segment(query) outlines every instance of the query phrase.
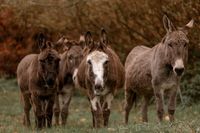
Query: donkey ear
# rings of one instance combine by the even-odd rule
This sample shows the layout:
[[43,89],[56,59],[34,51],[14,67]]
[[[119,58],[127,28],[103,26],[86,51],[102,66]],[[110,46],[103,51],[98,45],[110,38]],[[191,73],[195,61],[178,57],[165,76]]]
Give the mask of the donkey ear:
[[167,33],[171,32],[176,29],[173,24],[165,14],[163,17],[163,23],[164,27],[167,32]]
[[66,44],[70,41],[65,37],[63,36],[56,42],[56,44],[61,45],[62,45],[64,51],[68,50],[69,48],[70,47]]
[[68,39],[67,38],[63,36],[64,37],[62,37],[55,43],[58,44],[62,44],[63,45],[68,42]]
[[188,24],[187,23],[185,27],[189,28],[193,28],[194,22],[193,18]]
[[66,51],[67,51],[72,47],[72,43],[70,41],[66,41],[63,46],[63,50]]
[[85,39],[86,47],[92,47],[93,39],[90,31],[87,31],[85,35]]
[[85,36],[81,34],[79,40],[78,44],[79,42],[79,46],[83,47],[82,48],[86,47],[85,41],[86,43],[85,38]]
[[79,42],[85,42],[85,36],[84,35],[80,35]]
[[48,41],[46,43],[46,48],[54,48],[54,44],[52,42]]
[[183,27],[179,29],[181,30],[186,34],[188,34],[188,31],[193,28],[194,22],[193,18],[192,20]]
[[64,43],[65,37],[63,35],[56,43],[56,44],[60,44],[59,45]]
[[101,31],[101,35],[100,40],[103,44],[107,44],[108,43],[107,34],[105,30],[105,29],[102,28]]
[[71,48],[69,46],[65,45],[64,44],[63,49],[65,51],[67,51]]
[[41,51],[47,48],[46,42],[46,38],[44,34],[42,33],[40,33],[37,38],[38,46]]

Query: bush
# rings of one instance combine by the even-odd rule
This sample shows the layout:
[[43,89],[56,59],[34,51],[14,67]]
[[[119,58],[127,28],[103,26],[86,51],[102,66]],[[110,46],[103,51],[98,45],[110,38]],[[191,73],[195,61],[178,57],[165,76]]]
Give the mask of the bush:
[[16,67],[22,57],[29,53],[36,52],[37,46],[34,45],[33,38],[36,33],[42,29],[52,40],[56,41],[62,33],[63,34],[72,39],[79,38],[80,34],[90,30],[95,37],[95,38],[99,38],[100,29],[103,27],[108,31],[109,38],[112,43],[111,44],[120,57],[123,62],[130,51],[135,45],[145,45],[151,47],[159,42],[166,33],[163,27],[162,20],[163,15],[167,14],[172,21],[177,26],[183,26],[193,18],[195,19],[195,26],[189,35],[189,38],[191,43],[190,48],[192,52],[189,57],[196,57],[195,53],[199,53],[199,47],[197,44],[199,41],[200,25],[197,24],[200,20],[199,16],[200,12],[199,8],[200,4],[198,1],[190,0],[191,1],[181,0],[176,0],[172,1],[166,0],[156,0],[152,1],[142,0],[138,1],[116,0],[90,1],[76,0],[72,1],[66,0],[47,0],[37,1],[17,0],[13,1],[3,0],[0,6],[0,54],[6,56],[0,56],[0,75],[4,74],[9,75],[15,75]]
[[189,105],[191,105],[191,103],[196,103],[200,101],[200,62],[196,62],[193,67],[190,67],[185,75],[182,83],[181,86],[183,97],[184,104]]

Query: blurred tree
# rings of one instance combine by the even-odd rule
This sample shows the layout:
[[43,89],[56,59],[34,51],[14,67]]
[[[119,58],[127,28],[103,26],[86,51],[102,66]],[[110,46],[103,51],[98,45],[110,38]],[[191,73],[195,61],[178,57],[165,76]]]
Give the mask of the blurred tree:
[[[196,67],[200,65],[194,65],[200,58],[199,38],[200,30],[200,0],[156,0],[152,1],[148,0],[139,0],[141,1],[133,0],[128,1],[126,0],[80,0],[39,0],[41,1],[33,0],[1,0],[0,11],[0,75],[6,75],[11,76],[15,75],[16,68],[19,61],[28,53],[37,52],[37,45],[35,45],[34,40],[35,35],[39,32],[44,32],[48,36],[50,40],[55,41],[62,35],[65,35],[69,38],[74,39],[78,39],[80,35],[88,30],[92,31],[93,35],[98,39],[100,30],[103,26],[107,30],[112,47],[116,50],[123,62],[127,55],[132,48],[137,45],[145,45],[151,47],[159,42],[166,33],[164,30],[162,22],[162,16],[166,13],[176,26],[183,26],[193,18],[195,21],[195,27],[190,32],[189,36],[190,40],[189,55],[189,71],[186,75],[187,82],[183,82],[186,84],[192,83],[196,84],[198,77],[194,78]],[[191,79],[196,81],[189,82]],[[187,85],[187,87],[192,88]]]

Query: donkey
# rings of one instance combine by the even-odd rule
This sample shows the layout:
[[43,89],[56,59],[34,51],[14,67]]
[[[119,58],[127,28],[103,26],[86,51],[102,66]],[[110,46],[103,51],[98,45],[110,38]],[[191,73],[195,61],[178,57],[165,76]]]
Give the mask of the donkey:
[[94,40],[93,42],[92,36],[90,32],[87,32],[85,36],[85,40],[87,48],[84,54],[85,56],[78,68],[77,74],[75,76],[74,81],[76,85],[78,88],[82,88],[85,92],[90,102],[91,106],[91,110],[93,118],[93,127],[97,128],[98,127],[107,126],[108,124],[110,113],[111,103],[115,94],[116,94],[117,90],[123,87],[125,75],[124,68],[119,58],[113,50],[108,46],[108,42],[106,33],[104,29],[102,29],[101,34],[100,41],[95,42]]
[[79,65],[83,57],[83,53],[82,53],[84,46],[84,36],[81,35],[79,41],[69,40],[63,37],[64,38],[58,39],[60,40],[56,43],[60,43],[64,45],[64,50],[65,50],[63,54],[61,54],[60,68],[59,73],[59,84],[58,95],[54,108],[54,113],[55,117],[56,125],[59,125],[59,117],[61,114],[62,125],[65,125],[68,115],[68,109],[74,90],[73,78],[74,72],[76,72]]
[[167,16],[163,16],[163,21],[164,27],[167,33],[159,44],[155,45],[152,49],[145,46],[138,46],[134,48],[129,54],[126,59],[125,66],[125,102],[126,100],[125,109],[125,123],[128,123],[128,116],[133,104],[136,99],[136,95],[140,95],[143,96],[144,100],[141,111],[142,113],[142,121],[147,122],[148,120],[147,115],[148,107],[148,103],[151,97],[154,95],[156,100],[157,106],[157,115],[160,123],[163,119],[164,109],[164,94],[165,90],[168,90],[169,94],[168,108],[168,112],[170,121],[174,121],[174,116],[176,103],[176,99],[177,91],[179,91],[180,83],[181,78],[183,74],[187,63],[188,57],[188,49],[189,41],[187,37],[188,29],[193,28],[193,19],[188,24],[181,28],[176,28],[168,18]]
[[30,120],[29,113],[32,105],[34,110],[35,118],[36,128],[40,129],[46,126],[46,121],[48,127],[51,127],[52,125],[53,106],[57,90],[58,80],[59,65],[60,57],[57,51],[53,49],[53,44],[50,42],[46,41],[46,39],[43,34],[40,34],[38,38],[38,42],[40,50],[40,54],[31,54],[24,57],[19,64],[17,68],[17,78],[18,84],[20,88],[21,96],[24,108],[24,118],[23,122],[25,126],[30,126]]

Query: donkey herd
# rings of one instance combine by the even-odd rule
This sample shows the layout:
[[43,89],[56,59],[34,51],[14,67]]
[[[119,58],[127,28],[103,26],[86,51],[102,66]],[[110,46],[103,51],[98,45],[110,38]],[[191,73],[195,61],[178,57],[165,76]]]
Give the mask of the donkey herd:
[[[23,124],[28,127],[31,125],[29,111],[33,108],[35,119],[36,128],[40,129],[46,127],[52,127],[52,118],[55,117],[55,125],[59,125],[60,121],[64,126],[67,121],[69,106],[75,88],[82,90],[87,97],[91,106],[91,110],[93,121],[93,127],[97,128],[99,127],[108,126],[112,100],[120,88],[124,88],[125,95],[124,112],[125,112],[124,121],[127,125],[130,111],[136,99],[136,97],[143,98],[142,109],[141,108],[143,122],[147,122],[148,118],[147,114],[149,101],[154,95],[157,106],[157,116],[160,123],[163,119],[164,109],[164,97],[166,93],[169,97],[168,106],[168,113],[170,121],[174,121],[174,116],[176,104],[176,96],[180,89],[180,81],[186,67],[188,58],[188,51],[189,41],[187,37],[188,30],[193,27],[193,20],[184,26],[179,28],[175,27],[169,19],[164,15],[163,20],[164,27],[167,33],[158,44],[151,48],[144,46],[138,46],[132,49],[132,50],[127,57],[124,67],[115,51],[110,46],[106,32],[103,28],[101,31],[99,40],[94,40],[89,30],[85,35],[81,35],[79,41],[69,40],[64,37],[61,38],[55,43],[48,41],[42,33],[37,37],[37,43],[40,50],[40,54],[30,54],[23,58],[19,64],[17,70],[17,77],[24,110]],[[63,45],[64,51],[61,55],[54,49],[54,44]]]

